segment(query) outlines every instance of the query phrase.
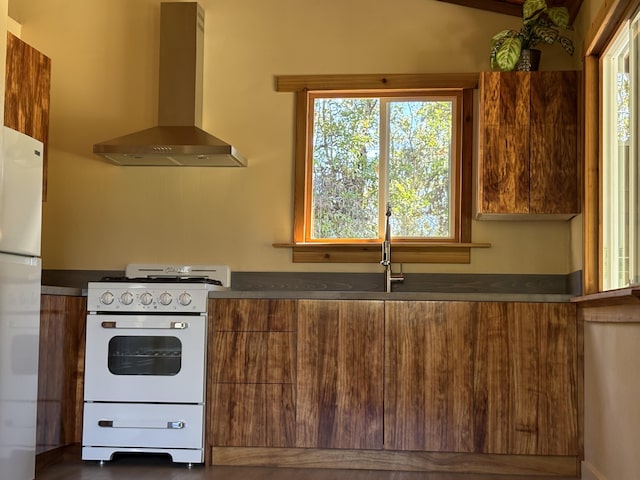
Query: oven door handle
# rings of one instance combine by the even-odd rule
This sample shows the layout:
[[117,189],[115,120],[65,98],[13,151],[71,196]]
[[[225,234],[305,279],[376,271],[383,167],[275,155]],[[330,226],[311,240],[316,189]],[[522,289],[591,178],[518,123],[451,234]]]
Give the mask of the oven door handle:
[[116,428],[139,429],[184,429],[186,426],[186,422],[182,421],[147,421],[147,422],[138,420],[129,422],[116,420],[107,420],[103,419],[98,421],[98,426],[104,428]]
[[154,323],[148,321],[144,323],[140,322],[134,322],[130,323],[126,322],[108,321],[101,322],[101,327],[107,329],[149,329],[158,330],[162,329],[179,330],[184,330],[188,328],[189,324],[188,322],[180,321],[163,322],[162,324]]

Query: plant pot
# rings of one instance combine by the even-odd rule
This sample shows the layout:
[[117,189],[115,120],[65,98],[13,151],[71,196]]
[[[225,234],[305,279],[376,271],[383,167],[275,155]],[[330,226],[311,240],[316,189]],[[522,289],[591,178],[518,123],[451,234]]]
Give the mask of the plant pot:
[[519,71],[537,71],[539,66],[541,51],[536,49],[523,49],[520,54],[519,59],[515,66],[514,70]]

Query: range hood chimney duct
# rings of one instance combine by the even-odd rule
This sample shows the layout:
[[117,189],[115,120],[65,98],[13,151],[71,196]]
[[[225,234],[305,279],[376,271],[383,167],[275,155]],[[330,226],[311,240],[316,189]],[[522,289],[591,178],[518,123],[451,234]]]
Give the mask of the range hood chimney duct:
[[166,2],[161,4],[159,82],[158,126],[93,145],[93,152],[123,166],[247,166],[247,161],[234,147],[201,129],[202,115],[203,55],[204,39],[204,11],[196,2]]

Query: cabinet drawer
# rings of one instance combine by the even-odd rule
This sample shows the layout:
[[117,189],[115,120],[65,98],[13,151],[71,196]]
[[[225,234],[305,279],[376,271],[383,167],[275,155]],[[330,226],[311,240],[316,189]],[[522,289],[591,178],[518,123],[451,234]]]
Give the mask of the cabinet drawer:
[[213,303],[212,307],[214,327],[215,331],[295,331],[296,321],[296,300],[262,299],[216,299]]
[[293,384],[216,384],[214,395],[215,413],[212,420],[213,428],[213,444],[217,446],[266,447],[295,447],[295,396]]
[[242,383],[293,383],[295,376],[295,333],[291,332],[215,332],[214,337],[214,382]]
[[83,446],[106,446],[160,448],[202,448],[203,440],[203,405],[130,404],[108,403],[86,403],[84,408],[83,431]]

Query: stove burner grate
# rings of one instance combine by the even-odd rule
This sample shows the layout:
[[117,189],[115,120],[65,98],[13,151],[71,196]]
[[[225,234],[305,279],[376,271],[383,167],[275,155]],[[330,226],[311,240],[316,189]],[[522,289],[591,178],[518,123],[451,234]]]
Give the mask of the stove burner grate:
[[107,282],[117,282],[140,283],[168,283],[191,284],[208,284],[220,286],[223,286],[222,282],[218,280],[202,277],[189,277],[167,276],[155,276],[153,277],[139,277],[135,278],[123,277],[103,277],[100,281]]

